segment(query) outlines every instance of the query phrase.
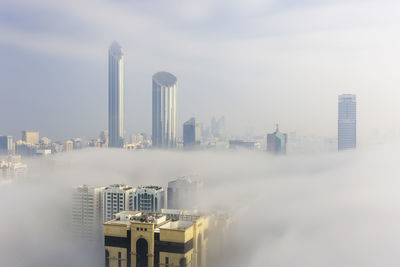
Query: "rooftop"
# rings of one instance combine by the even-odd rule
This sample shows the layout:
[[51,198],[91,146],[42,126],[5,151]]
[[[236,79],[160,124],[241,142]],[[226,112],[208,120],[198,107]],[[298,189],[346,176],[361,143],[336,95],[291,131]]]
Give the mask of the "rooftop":
[[173,75],[170,73],[163,71],[159,72],[157,72],[157,73],[153,75],[153,81],[157,83],[162,86],[168,87],[173,86],[177,83],[177,78]]
[[173,222],[169,222],[159,227],[161,229],[178,230],[184,230],[188,228],[193,225],[193,222],[189,221],[171,221]]

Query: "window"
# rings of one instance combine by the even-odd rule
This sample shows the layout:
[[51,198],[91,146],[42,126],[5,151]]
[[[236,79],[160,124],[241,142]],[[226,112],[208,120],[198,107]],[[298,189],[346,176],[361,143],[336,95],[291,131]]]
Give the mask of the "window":
[[121,252],[118,252],[118,267],[121,267],[122,263]]
[[168,267],[169,265],[169,258],[167,257],[165,257],[165,266]]
[[105,250],[105,267],[109,267],[110,266],[109,261],[109,254],[108,250]]

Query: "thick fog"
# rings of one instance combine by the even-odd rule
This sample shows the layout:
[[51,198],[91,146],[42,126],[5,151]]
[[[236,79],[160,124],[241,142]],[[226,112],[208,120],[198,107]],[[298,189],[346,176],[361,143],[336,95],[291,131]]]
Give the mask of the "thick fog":
[[126,183],[134,186],[154,184],[166,186],[168,181],[177,176],[196,174],[204,180],[205,192],[201,199],[201,206],[205,209],[230,213],[235,219],[230,229],[228,242],[218,258],[213,258],[212,266],[272,266],[276,267],[303,266],[339,266],[343,267],[398,266],[399,231],[398,226],[400,222],[398,161],[396,156],[399,146],[386,145],[374,148],[370,150],[308,156],[273,157],[261,152],[195,152],[191,153],[150,151],[132,152],[111,149],[105,150],[90,149],[56,155],[45,159],[32,159],[29,163],[29,175],[26,179],[0,185],[1,202],[0,241],[0,252],[1,266],[29,267],[50,266],[76,266],[97,267],[103,264],[103,247],[88,245],[72,238],[69,231],[70,217],[70,187],[80,184],[106,185],[114,183]]

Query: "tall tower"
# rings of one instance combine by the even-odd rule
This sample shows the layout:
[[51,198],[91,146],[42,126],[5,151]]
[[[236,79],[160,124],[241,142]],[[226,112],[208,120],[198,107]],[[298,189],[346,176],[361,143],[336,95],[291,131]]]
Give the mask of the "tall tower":
[[162,148],[174,148],[176,145],[176,102],[177,80],[175,76],[167,72],[158,72],[152,76],[152,143],[153,147]]
[[339,151],[347,149],[352,149],[356,148],[356,96],[352,94],[343,94],[339,95],[338,108],[338,149]]
[[108,115],[109,147],[123,147],[123,135],[124,129],[123,125],[124,119],[124,86],[123,88],[124,80],[124,54],[121,46],[117,43],[113,42],[109,49],[109,106]]
[[274,154],[286,154],[287,140],[287,135],[286,133],[282,133],[279,131],[279,127],[280,126],[276,125],[276,129],[274,133],[268,134],[267,135],[267,152]]

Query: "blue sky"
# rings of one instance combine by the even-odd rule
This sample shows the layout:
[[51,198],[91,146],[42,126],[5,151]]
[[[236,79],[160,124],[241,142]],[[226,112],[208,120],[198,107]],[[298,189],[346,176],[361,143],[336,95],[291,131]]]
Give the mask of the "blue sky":
[[337,94],[350,92],[358,94],[359,136],[365,139],[378,128],[383,133],[390,132],[399,133],[399,118],[393,115],[400,111],[397,105],[399,78],[397,74],[400,60],[398,49],[399,5],[396,1],[332,1],[221,0],[217,1],[131,1],[75,0],[65,1],[43,0],[1,0],[0,5],[0,90],[2,98],[0,125],[0,134],[12,134],[19,138],[22,129],[39,129],[42,135],[57,139],[79,136],[94,137],[107,126],[107,49],[114,39],[126,50],[125,97],[126,134],[151,131],[151,75],[157,71],[166,70],[178,76],[178,107],[179,125],[194,115],[207,124],[212,116],[225,115],[231,134],[243,134],[246,127],[254,127],[258,135],[273,130],[275,123],[279,122],[283,131],[296,131],[300,134],[336,136]]

